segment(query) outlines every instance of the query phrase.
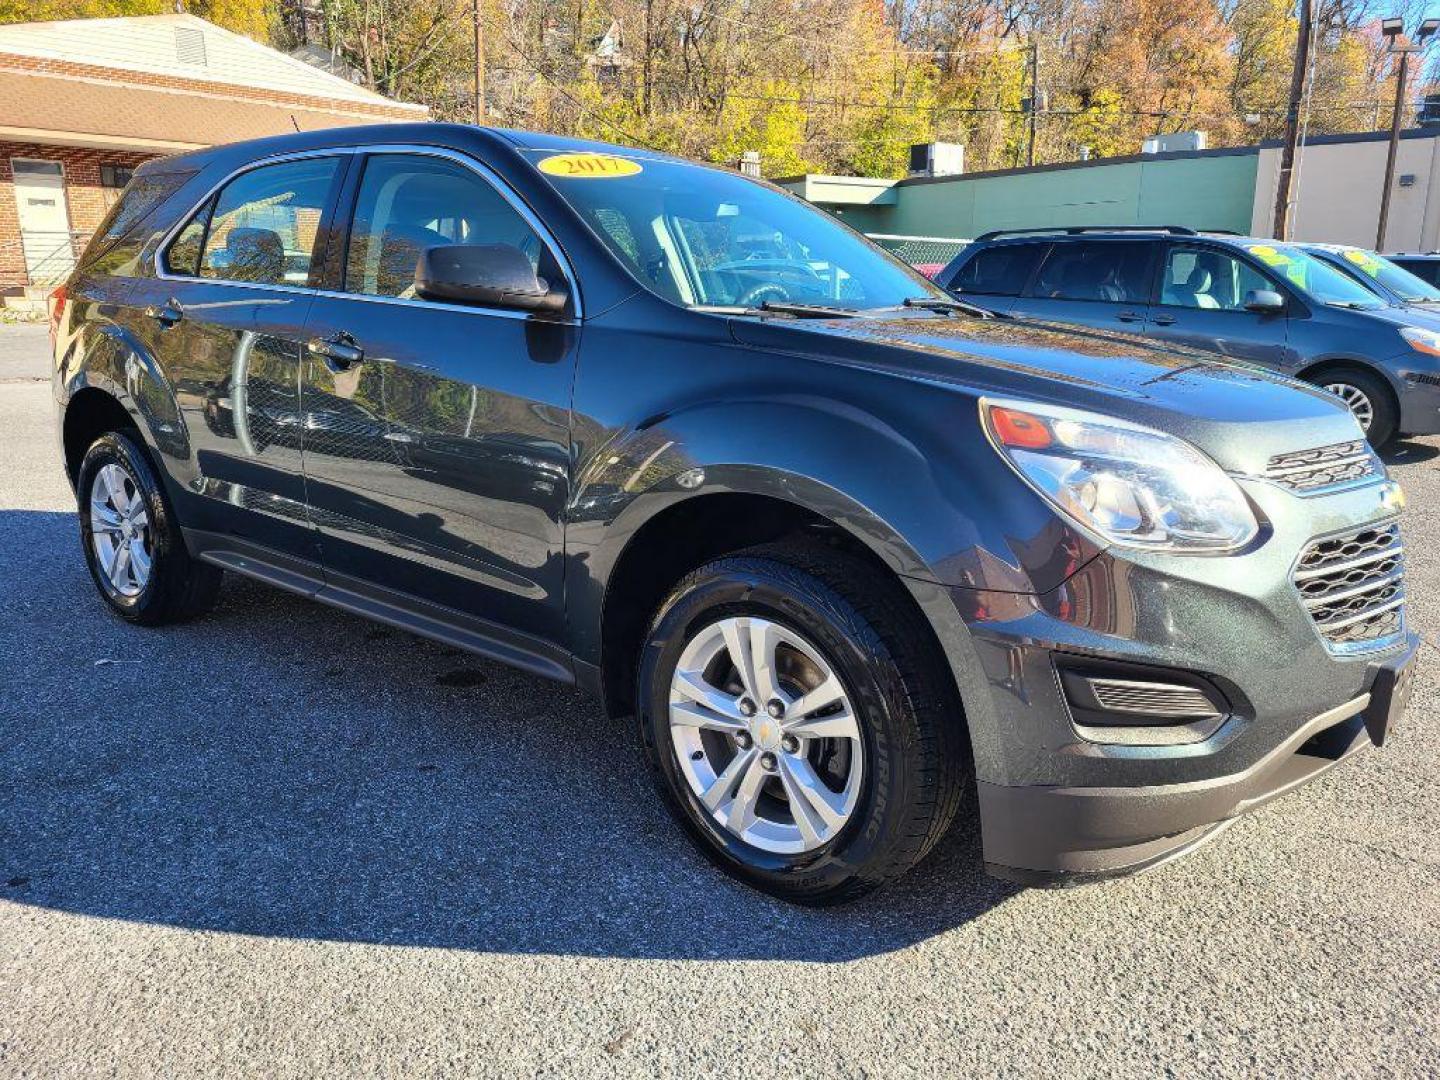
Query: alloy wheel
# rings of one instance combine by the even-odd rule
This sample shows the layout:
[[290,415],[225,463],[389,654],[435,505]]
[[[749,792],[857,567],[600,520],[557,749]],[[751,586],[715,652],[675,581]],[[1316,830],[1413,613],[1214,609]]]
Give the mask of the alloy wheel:
[[818,649],[790,628],[760,617],[727,617],[699,631],[686,645],[672,678],[669,699],[670,736],[680,770],[706,812],[721,827],[757,849],[776,854],[803,854],[834,840],[854,814],[860,796],[865,762],[859,723],[843,683]]
[[91,486],[90,509],[91,539],[98,566],[115,592],[126,598],[132,598],[142,593],[150,577],[154,552],[152,531],[146,509],[146,501],[135,480],[121,465],[111,462],[100,467]]
[[1361,388],[1348,383],[1336,382],[1323,385],[1324,389],[1340,398],[1350,410],[1363,430],[1368,432],[1374,420],[1374,406],[1370,398]]

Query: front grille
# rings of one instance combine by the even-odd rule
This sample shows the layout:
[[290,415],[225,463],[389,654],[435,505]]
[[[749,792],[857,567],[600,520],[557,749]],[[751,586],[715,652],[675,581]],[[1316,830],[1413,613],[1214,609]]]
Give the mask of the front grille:
[[1274,456],[1268,461],[1265,475],[1269,479],[1292,490],[1307,493],[1357,481],[1380,473],[1379,462],[1364,440],[1358,440]]
[[1404,581],[1404,552],[1397,523],[1389,522],[1345,535],[1311,542],[1302,553],[1293,578],[1307,611],[1328,644],[1341,649],[1360,647],[1395,636],[1403,631]]

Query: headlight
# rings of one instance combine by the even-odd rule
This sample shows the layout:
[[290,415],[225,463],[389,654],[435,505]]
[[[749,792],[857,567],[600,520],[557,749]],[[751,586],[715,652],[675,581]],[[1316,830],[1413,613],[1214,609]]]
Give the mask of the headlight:
[[1440,333],[1416,327],[1402,327],[1399,332],[1402,337],[1414,350],[1428,355],[1440,357]]
[[980,412],[995,445],[1026,481],[1065,514],[1115,544],[1155,550],[1214,553],[1233,550],[1246,544],[1258,533],[1258,523],[1240,488],[1215,462],[1181,439],[1106,416],[1052,406],[982,400]]

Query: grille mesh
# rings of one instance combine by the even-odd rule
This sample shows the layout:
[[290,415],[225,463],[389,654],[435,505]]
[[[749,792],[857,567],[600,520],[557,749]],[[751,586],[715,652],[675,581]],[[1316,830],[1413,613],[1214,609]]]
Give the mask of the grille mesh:
[[1403,628],[1404,582],[1404,555],[1398,525],[1392,522],[1341,536],[1312,542],[1303,552],[1293,577],[1306,609],[1324,637],[1332,646],[1353,646],[1378,641],[1400,633]]
[[1274,456],[1267,462],[1266,477],[1294,491],[1310,492],[1367,478],[1379,473],[1379,465],[1374,454],[1363,440],[1347,442]]

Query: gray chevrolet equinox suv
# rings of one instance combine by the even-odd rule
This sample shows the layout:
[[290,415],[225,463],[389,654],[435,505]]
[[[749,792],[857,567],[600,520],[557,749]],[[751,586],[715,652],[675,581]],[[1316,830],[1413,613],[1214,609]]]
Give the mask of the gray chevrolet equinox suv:
[[923,858],[958,816],[978,822],[989,870],[1025,882],[1063,882],[1142,869],[1195,846],[1232,819],[1383,740],[1404,705],[1417,638],[1406,630],[1399,494],[1349,412],[1323,392],[1143,339],[995,317],[951,298],[831,217],[767,184],[663,155],[539,134],[428,123],[310,132],[202,151],[144,164],[53,303],[54,375],[62,460],[79,498],[78,545],[103,603],[136,628],[172,623],[206,612],[229,572],[596,692],[614,717],[630,717],[659,793],[703,854],[744,881],[800,903],[838,902],[892,879]]
[[1395,435],[1440,433],[1440,321],[1434,314],[1392,304],[1301,245],[1172,227],[1079,227],[996,231],[975,239],[935,279],[950,292],[990,309],[1036,319],[1139,335],[1159,343],[1202,349],[1235,361],[1261,365],[1330,390],[1352,409],[1373,444],[1381,447]]

